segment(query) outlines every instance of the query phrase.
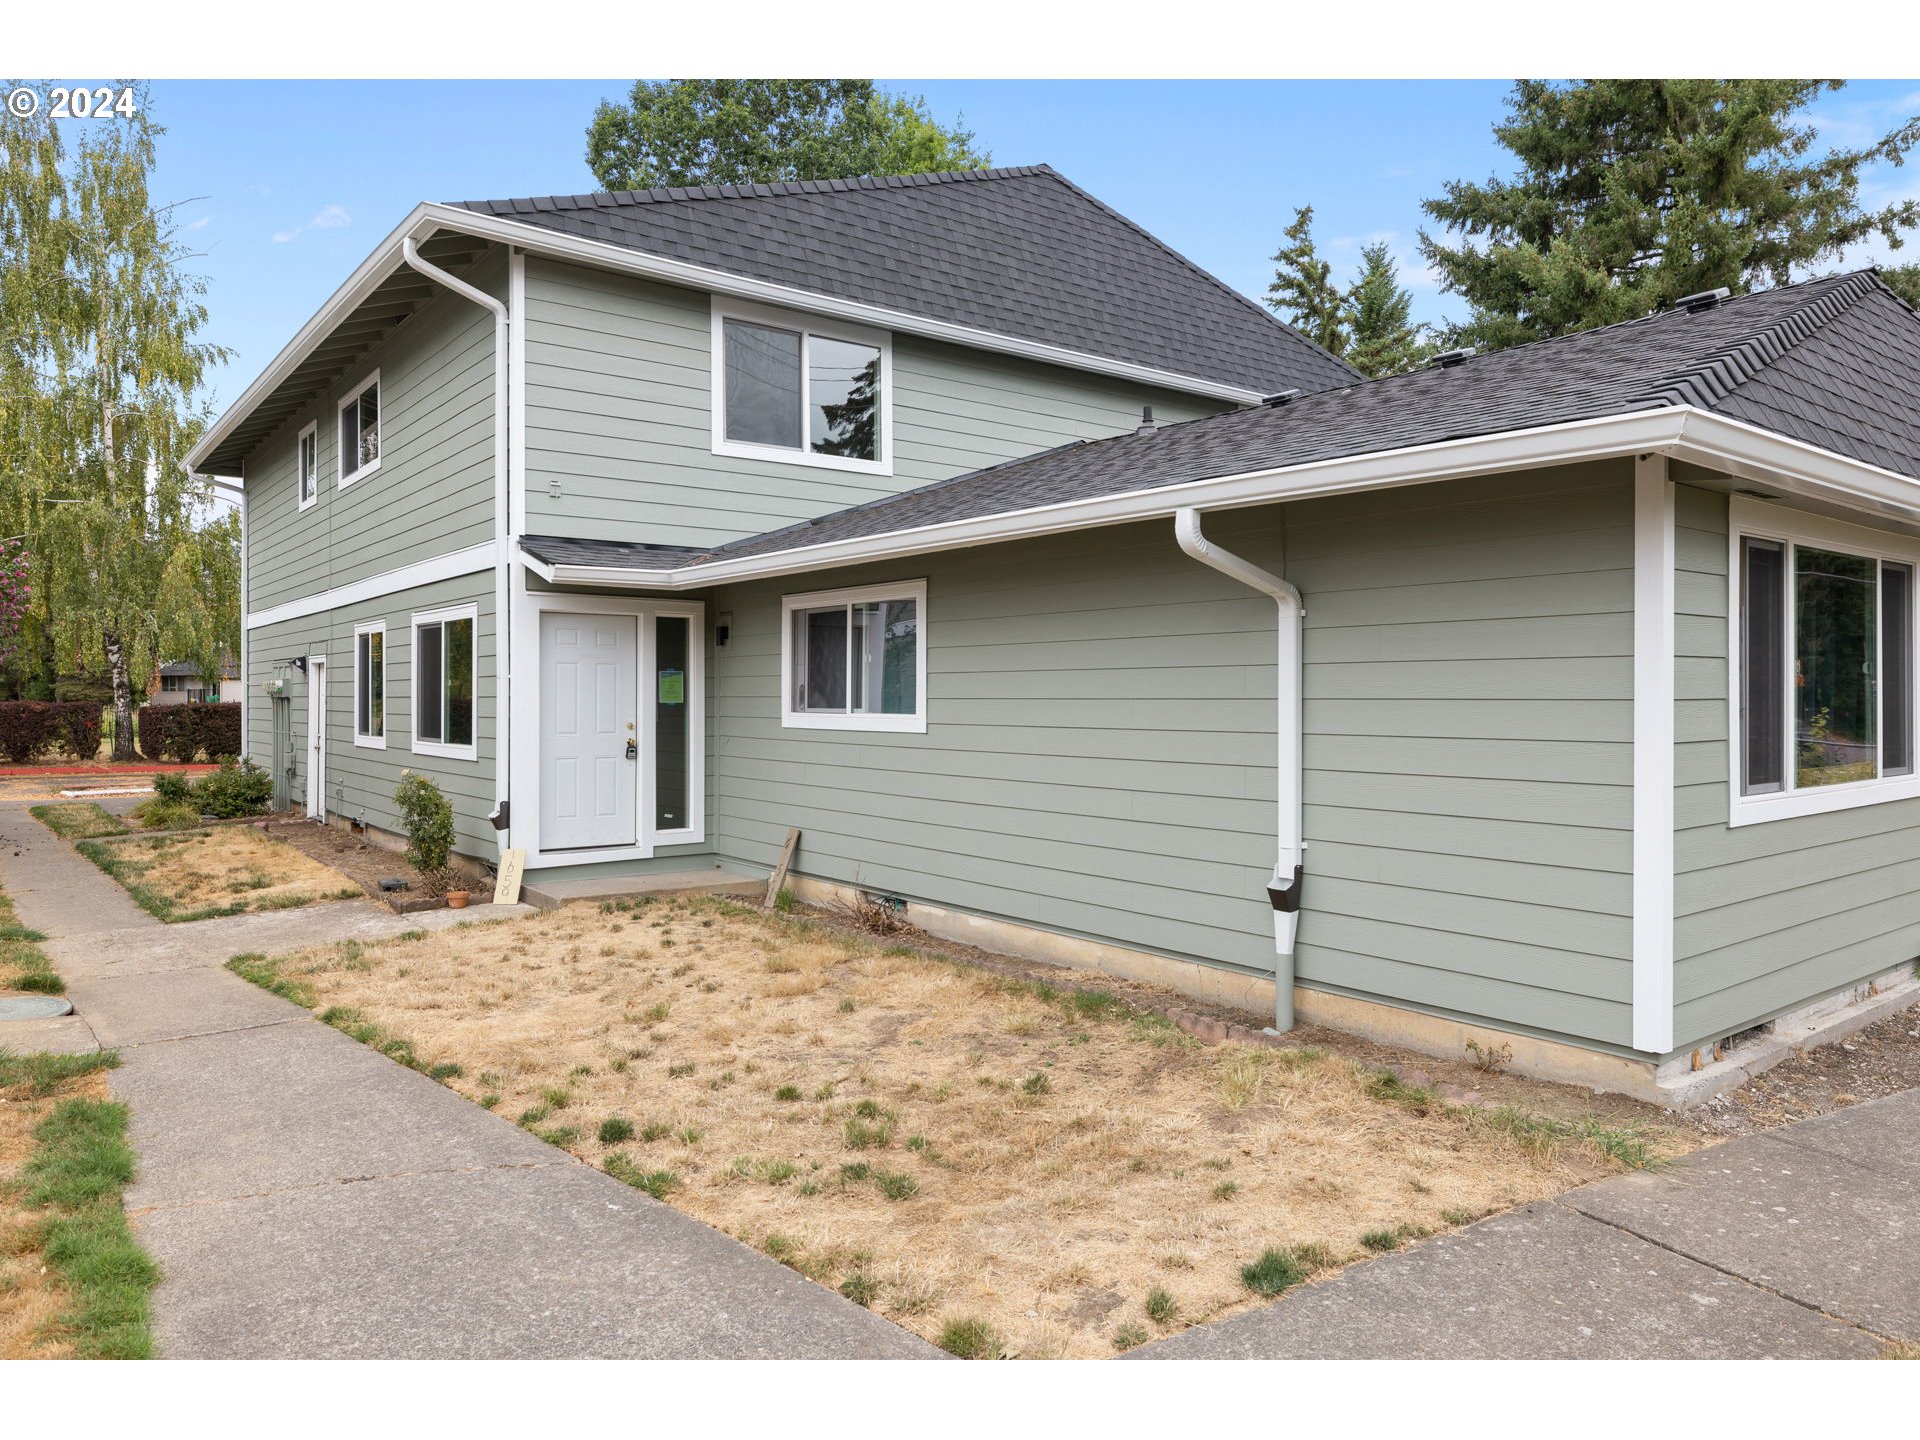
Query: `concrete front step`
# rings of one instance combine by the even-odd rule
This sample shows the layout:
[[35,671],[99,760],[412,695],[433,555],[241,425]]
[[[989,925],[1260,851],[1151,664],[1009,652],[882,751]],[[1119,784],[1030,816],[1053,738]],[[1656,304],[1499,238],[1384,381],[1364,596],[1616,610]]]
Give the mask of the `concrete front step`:
[[595,902],[657,895],[720,894],[758,897],[764,895],[766,880],[716,868],[634,875],[543,881],[522,886],[521,901],[547,911],[572,902]]

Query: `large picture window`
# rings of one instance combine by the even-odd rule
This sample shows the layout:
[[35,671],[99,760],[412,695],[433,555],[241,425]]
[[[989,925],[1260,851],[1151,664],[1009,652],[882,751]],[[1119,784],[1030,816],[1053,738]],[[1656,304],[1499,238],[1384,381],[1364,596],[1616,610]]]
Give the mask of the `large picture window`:
[[475,722],[476,609],[469,606],[417,615],[413,619],[414,750],[418,752],[467,759],[476,759]]
[[925,582],[913,582],[788,597],[784,600],[783,681],[783,724],[792,727],[925,731]]
[[355,707],[355,745],[385,748],[386,743],[384,731],[386,662],[384,621],[357,625],[355,633],[354,703]]
[[1920,546],[1865,529],[1764,508],[1735,506],[1747,519],[1734,532],[1737,727],[1735,821],[1787,814],[1808,813],[1914,793],[1914,569]]
[[754,310],[714,310],[714,447],[717,453],[890,473],[888,389],[890,381],[890,346],[886,336],[858,330],[818,329],[801,318]]

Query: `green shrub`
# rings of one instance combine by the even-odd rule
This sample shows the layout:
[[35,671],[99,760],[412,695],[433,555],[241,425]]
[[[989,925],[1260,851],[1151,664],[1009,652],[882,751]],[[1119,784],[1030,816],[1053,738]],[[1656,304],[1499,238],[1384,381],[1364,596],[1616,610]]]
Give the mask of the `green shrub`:
[[193,801],[202,813],[224,819],[264,814],[271,804],[273,785],[270,773],[249,761],[236,761],[228,755],[222,759],[217,770],[203,777],[192,789]]
[[172,804],[186,804],[191,800],[192,784],[186,775],[176,772],[161,772],[154,776],[153,787],[156,800]]
[[407,857],[432,881],[444,880],[454,841],[454,820],[452,808],[435,782],[429,778],[411,771],[405,771],[395,791],[395,803],[401,814],[408,841]]

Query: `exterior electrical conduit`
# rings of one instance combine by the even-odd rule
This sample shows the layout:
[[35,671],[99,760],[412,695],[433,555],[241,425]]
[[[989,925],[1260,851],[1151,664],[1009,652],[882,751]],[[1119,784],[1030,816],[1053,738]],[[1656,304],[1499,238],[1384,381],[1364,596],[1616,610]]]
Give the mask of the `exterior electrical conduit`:
[[513,546],[510,524],[510,494],[508,468],[508,416],[509,310],[503,302],[423,259],[414,236],[403,238],[402,255],[408,267],[459,296],[488,310],[493,315],[495,351],[495,596],[494,613],[496,658],[495,735],[495,815],[503,846],[512,845],[511,832],[509,808],[511,743],[509,690],[511,685],[509,580]]
[[1275,600],[1277,607],[1277,818],[1278,854],[1268,892],[1273,910],[1276,952],[1274,1033],[1283,1033],[1294,1027],[1294,957],[1303,874],[1302,732],[1302,635],[1304,608],[1299,591],[1288,582],[1209,542],[1203,534],[1201,516],[1195,508],[1182,508],[1174,516],[1177,543],[1187,556]]

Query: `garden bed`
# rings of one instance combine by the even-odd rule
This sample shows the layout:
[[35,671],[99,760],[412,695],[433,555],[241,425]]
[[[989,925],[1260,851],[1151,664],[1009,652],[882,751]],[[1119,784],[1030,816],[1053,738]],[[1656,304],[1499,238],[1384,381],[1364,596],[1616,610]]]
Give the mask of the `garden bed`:
[[210,829],[78,841],[76,848],[122,885],[143,908],[163,921],[174,923],[255,912],[286,909],[329,900],[361,897],[361,890],[341,873],[262,833],[251,825],[226,825]]
[[1330,1050],[1207,1046],[1108,991],[1069,991],[709,898],[576,906],[538,917],[234,962],[235,969],[620,1178],[718,1227],[956,1353],[1098,1357],[1251,1305],[1312,1276],[1685,1146],[1678,1132],[1594,1114],[1544,1110],[1447,1105],[1428,1090]]

